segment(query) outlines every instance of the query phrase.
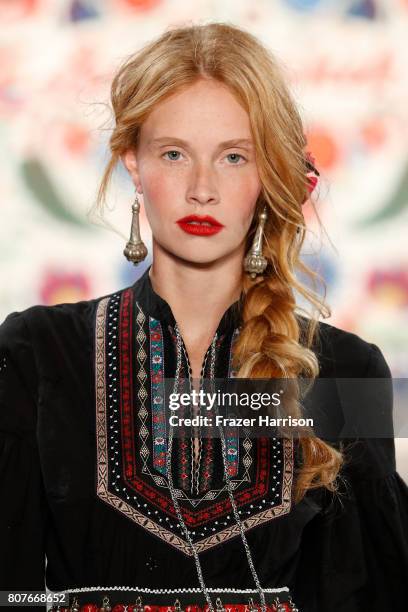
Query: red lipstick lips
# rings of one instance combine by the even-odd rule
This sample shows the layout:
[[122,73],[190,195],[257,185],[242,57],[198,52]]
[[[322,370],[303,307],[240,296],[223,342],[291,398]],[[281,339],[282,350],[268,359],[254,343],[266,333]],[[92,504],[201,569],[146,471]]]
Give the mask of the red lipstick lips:
[[180,219],[176,222],[183,231],[190,234],[202,236],[209,236],[218,233],[224,226],[211,216],[207,215],[203,216],[195,215],[189,215]]

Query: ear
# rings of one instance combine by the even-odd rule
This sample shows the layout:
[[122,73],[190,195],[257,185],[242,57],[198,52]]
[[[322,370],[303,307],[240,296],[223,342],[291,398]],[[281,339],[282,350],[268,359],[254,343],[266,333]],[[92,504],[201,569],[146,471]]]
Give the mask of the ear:
[[138,193],[142,193],[142,187],[141,189],[140,179],[137,162],[135,151],[132,149],[128,149],[120,156],[123,163],[130,175],[134,184],[137,189]]

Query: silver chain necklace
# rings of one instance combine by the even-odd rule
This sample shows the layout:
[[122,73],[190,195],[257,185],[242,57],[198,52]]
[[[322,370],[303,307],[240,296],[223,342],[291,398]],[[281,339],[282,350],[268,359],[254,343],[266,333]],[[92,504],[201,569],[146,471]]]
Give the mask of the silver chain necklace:
[[[169,488],[178,519],[193,553],[199,581],[203,592],[206,598],[210,611],[214,612],[214,608],[207,588],[204,581],[201,565],[198,554],[182,515],[174,487],[171,470],[171,460],[173,437],[173,426],[170,426],[167,457],[166,458],[166,465]],[[233,494],[232,486],[229,478],[226,451],[225,439],[222,425],[219,425],[224,471],[228,492],[233,510],[235,519],[239,528],[242,541],[246,552],[249,565],[255,584],[260,596],[262,612],[266,612],[266,604],[265,595],[256,572],[249,547],[239,515]],[[176,335],[177,357],[175,379],[173,389],[173,394],[177,392],[179,381],[181,365],[182,343],[182,338],[177,323],[175,326]],[[211,361],[210,365],[211,371],[210,378],[214,380],[215,354],[215,346],[218,335],[216,331],[211,344]]]

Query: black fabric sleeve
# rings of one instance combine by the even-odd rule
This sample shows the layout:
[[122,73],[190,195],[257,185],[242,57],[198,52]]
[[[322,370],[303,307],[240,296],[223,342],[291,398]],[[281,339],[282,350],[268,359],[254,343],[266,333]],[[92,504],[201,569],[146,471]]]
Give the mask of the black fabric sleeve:
[[[394,438],[390,436],[379,438],[354,438],[340,440],[345,461],[340,474],[337,493],[333,494],[324,489],[322,510],[306,527],[302,536],[301,554],[296,578],[295,591],[299,608],[304,612],[380,612],[387,610],[408,609],[408,487],[396,470]],[[382,352],[376,345],[367,343],[353,336],[353,350],[350,350],[349,337],[344,339],[342,354],[336,353],[334,362],[344,368],[340,374],[360,378],[381,378],[388,379],[392,391],[391,372]],[[381,400],[370,404],[371,391],[368,391],[368,403],[378,412],[378,417],[385,423],[392,419],[393,401],[392,393],[385,392]],[[360,400],[353,404],[351,399],[346,411],[341,396],[341,406],[345,422],[353,412],[361,408]],[[347,360],[353,364],[350,368],[343,367]],[[382,388],[387,391],[386,379]]]
[[0,540],[1,544],[0,565],[0,590],[45,590],[45,544],[46,504],[36,434],[37,396],[37,386],[36,365],[24,317],[20,311],[9,314],[0,326]]
[[[393,437],[384,437],[360,440],[356,441],[351,451],[352,455],[346,469],[346,477],[352,488],[358,512],[361,539],[367,576],[365,585],[358,593],[360,610],[369,612],[408,608],[408,487],[396,470],[395,446]],[[391,378],[390,369],[380,349],[374,344],[370,344],[371,352],[366,374],[370,378]],[[391,420],[393,410],[392,393],[390,393],[379,418],[389,415]]]

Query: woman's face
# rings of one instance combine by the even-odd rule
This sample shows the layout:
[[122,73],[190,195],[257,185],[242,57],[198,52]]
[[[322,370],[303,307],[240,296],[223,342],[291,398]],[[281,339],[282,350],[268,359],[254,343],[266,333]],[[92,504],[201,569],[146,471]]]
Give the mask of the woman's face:
[[[190,262],[204,264],[228,257],[243,257],[246,235],[250,227],[261,185],[255,161],[255,153],[248,114],[239,104],[226,86],[214,80],[200,80],[158,104],[142,125],[137,149],[125,152],[122,159],[131,176],[139,194],[143,194],[143,202],[156,247]],[[211,217],[210,226],[200,223],[200,219],[207,215]],[[191,215],[199,216],[195,222],[180,220]],[[220,224],[214,228],[213,222]]]

